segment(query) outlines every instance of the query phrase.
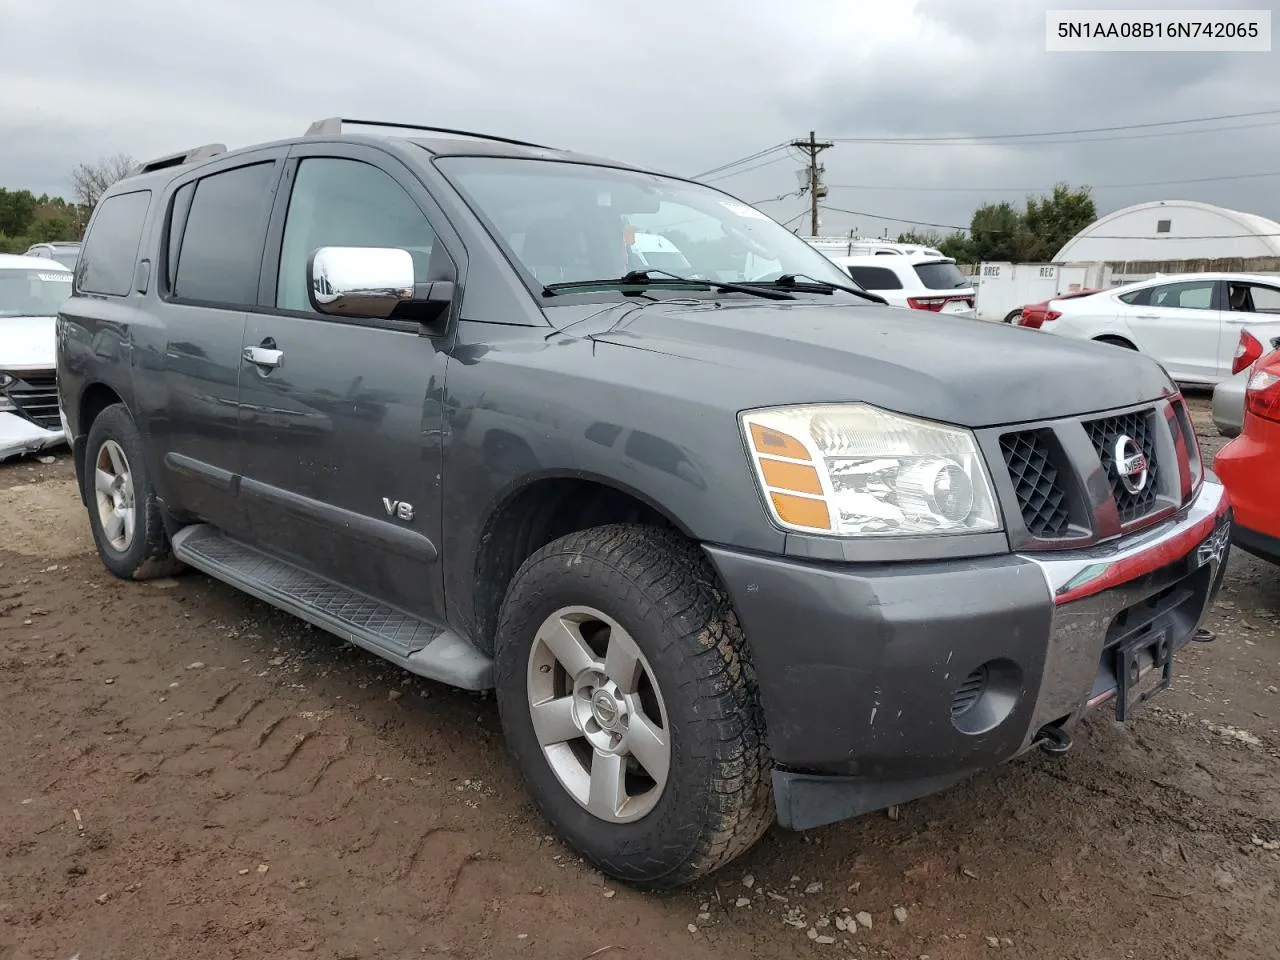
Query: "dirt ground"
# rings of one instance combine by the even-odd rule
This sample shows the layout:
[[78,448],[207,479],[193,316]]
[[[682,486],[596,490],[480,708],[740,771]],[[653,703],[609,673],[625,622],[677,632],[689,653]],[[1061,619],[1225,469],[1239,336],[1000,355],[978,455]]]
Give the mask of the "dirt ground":
[[[47,464],[28,460],[0,471],[0,960],[146,960],[150,958],[635,958],[806,957],[956,960],[990,956],[1046,960],[1280,958],[1280,571],[1237,551],[1211,623],[1217,639],[1181,653],[1175,686],[1123,728],[1104,716],[1091,718],[1064,759],[1035,753],[933,798],[904,806],[896,820],[880,814],[802,835],[774,829],[748,857],[693,889],[658,897],[611,885],[547,835],[505,754],[492,700],[422,681],[196,573],[149,584],[126,584],[106,574],[94,553],[66,454]],[[1219,447],[1202,397],[1193,399],[1208,451]]]

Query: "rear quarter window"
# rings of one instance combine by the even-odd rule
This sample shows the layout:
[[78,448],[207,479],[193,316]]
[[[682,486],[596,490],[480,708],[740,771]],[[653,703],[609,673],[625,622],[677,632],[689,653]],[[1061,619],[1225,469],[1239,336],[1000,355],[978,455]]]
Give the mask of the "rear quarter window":
[[969,282],[954,263],[945,261],[915,264],[914,269],[920,280],[927,289],[934,290],[951,290],[970,286]]
[[86,293],[125,297],[130,291],[143,227],[151,201],[151,190],[141,190],[113,195],[103,200],[94,218],[79,257],[77,289]]
[[848,271],[852,279],[863,289],[876,291],[885,290],[896,290],[903,289],[903,285],[898,277],[891,269],[878,267],[860,266],[849,266]]

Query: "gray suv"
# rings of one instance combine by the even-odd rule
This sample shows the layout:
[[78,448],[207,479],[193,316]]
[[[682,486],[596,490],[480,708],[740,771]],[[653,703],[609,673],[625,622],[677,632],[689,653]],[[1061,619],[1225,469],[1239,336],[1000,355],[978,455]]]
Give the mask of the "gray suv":
[[[1065,752],[1081,715],[1104,704],[1120,719],[1171,679],[1175,652],[1193,638],[1223,578],[1232,515],[1221,485],[1205,470],[1182,396],[1156,363],[1138,354],[1001,325],[885,306],[802,240],[738,199],[687,179],[517,141],[455,131],[329,119],[299,138],[228,152],[216,145],[161,158],[111,187],[94,212],[58,328],[58,378],[82,493],[102,562],[117,576],[139,580],[193,567],[426,677],[471,690],[494,688],[507,739],[532,795],[552,826],[601,871],[646,888],[676,887],[722,866],[752,846],[771,823],[806,829],[927,795],[1036,747]],[[678,249],[687,271],[658,270],[637,254],[636,234]]]

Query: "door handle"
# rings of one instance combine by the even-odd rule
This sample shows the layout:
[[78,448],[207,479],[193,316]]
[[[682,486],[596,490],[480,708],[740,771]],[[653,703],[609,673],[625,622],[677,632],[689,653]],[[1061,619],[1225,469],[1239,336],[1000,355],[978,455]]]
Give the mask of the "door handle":
[[283,351],[263,346],[248,346],[243,349],[243,356],[245,360],[257,366],[265,368],[275,368],[281,365],[283,357]]
[[1159,319],[1159,315],[1155,314],[1139,314],[1135,315],[1135,319]]

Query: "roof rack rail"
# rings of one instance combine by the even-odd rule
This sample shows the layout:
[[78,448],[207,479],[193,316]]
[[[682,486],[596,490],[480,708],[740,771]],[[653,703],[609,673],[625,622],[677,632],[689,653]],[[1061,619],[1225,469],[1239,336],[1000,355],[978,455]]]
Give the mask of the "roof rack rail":
[[544,145],[506,137],[442,127],[395,122],[388,122],[337,117],[330,117],[313,122],[306,131],[307,136],[340,135],[343,131],[343,125],[372,126],[448,134],[469,137],[539,149],[555,149]]
[[226,144],[212,143],[195,147],[138,164],[133,170],[133,174],[145,173],[170,167],[178,166],[219,155],[227,151]]

